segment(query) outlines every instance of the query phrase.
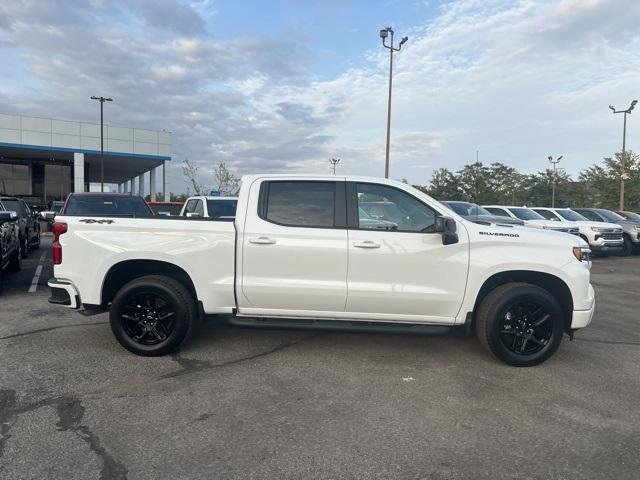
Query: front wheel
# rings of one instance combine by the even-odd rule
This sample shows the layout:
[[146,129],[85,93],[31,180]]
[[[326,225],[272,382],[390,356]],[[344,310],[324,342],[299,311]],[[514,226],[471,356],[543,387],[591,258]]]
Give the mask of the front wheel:
[[479,341],[499,359],[512,366],[532,366],[542,363],[553,355],[560,345],[564,329],[564,314],[556,299],[547,291],[537,286],[525,283],[509,283],[496,288],[484,298],[477,313],[476,328]]
[[619,254],[621,256],[625,257],[631,255],[631,254],[633,250],[633,245],[631,239],[626,235],[624,235],[624,244],[623,248]]
[[158,275],[150,275],[130,281],[117,292],[110,310],[110,324],[115,337],[124,348],[138,355],[147,356],[155,356],[167,354],[176,349],[187,337],[196,321],[197,315],[194,298],[182,284],[171,278]]

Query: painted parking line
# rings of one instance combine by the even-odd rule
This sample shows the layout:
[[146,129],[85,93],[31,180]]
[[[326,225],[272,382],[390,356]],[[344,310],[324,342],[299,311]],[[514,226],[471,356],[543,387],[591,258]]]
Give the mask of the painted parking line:
[[43,263],[46,257],[46,252],[43,252],[39,260],[39,264],[36,268],[32,282],[29,288],[28,293],[36,293],[39,281],[43,268]]

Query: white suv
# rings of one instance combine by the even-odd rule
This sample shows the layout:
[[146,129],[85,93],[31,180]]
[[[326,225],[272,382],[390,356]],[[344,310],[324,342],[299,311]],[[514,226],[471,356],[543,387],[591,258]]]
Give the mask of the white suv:
[[552,208],[532,207],[531,209],[539,214],[546,219],[564,224],[568,222],[577,224],[579,229],[579,233],[582,238],[589,243],[591,250],[595,253],[619,253],[624,247],[623,230],[618,224],[591,221],[573,210],[566,208]]
[[519,219],[524,221],[526,227],[530,227],[567,233],[575,235],[579,235],[579,230],[578,225],[574,222],[567,222],[560,224],[558,222],[547,220],[542,216],[531,209],[526,207],[491,205],[483,205],[483,208],[495,215],[502,216],[506,216]]

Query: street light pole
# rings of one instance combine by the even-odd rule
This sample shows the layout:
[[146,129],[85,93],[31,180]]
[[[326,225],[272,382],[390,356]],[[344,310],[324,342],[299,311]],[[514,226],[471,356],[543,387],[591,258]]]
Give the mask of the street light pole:
[[556,183],[557,171],[556,167],[557,165],[563,157],[562,155],[561,155],[554,160],[552,156],[548,157],[549,162],[553,164],[553,168],[552,189],[552,203],[551,208],[555,208],[555,193]]
[[340,160],[339,158],[331,158],[329,161],[331,165],[333,170],[333,174],[335,175],[336,171],[336,167]]
[[100,142],[101,146],[100,153],[100,170],[101,188],[101,192],[104,192],[104,141],[103,143],[104,135],[103,128],[104,124],[103,119],[103,110],[104,102],[109,102],[114,101],[110,98],[101,96],[99,97],[95,96],[91,96],[90,99],[94,100],[98,100],[100,103],[100,119],[101,133]]
[[633,99],[628,109],[624,110],[616,110],[615,107],[610,105],[609,107],[614,114],[623,113],[623,139],[621,161],[620,193],[619,202],[619,210],[624,211],[625,179],[626,140],[626,128],[627,114],[631,114],[636,105],[638,101]]
[[[408,38],[407,36],[402,38],[397,48],[393,46],[394,31],[391,27],[387,27],[384,29],[380,30],[380,36],[383,46],[389,50],[390,55],[388,91],[388,104],[387,121],[386,140],[385,163],[385,178],[389,178],[389,163],[390,141],[391,106],[392,92],[392,83],[393,61],[393,53],[401,50],[403,44],[407,42]],[[386,45],[386,39],[390,34],[390,45]]]

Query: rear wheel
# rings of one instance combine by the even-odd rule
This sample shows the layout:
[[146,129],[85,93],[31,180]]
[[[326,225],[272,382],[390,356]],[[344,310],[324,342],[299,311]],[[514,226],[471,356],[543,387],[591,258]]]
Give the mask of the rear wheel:
[[477,314],[476,327],[479,341],[499,359],[512,366],[533,366],[543,362],[553,355],[560,345],[564,329],[564,314],[556,299],[547,291],[537,286],[525,283],[510,283],[498,287],[488,294],[482,302]]
[[113,333],[124,348],[138,355],[149,356],[164,355],[176,349],[188,336],[197,318],[194,298],[182,284],[171,278],[158,275],[151,275],[132,280],[119,290],[114,299],[110,311],[110,322]]
[[13,272],[20,271],[22,267],[22,247],[20,242],[18,242],[15,250],[11,258],[8,268]]
[[21,249],[21,255],[23,259],[27,257],[29,250],[29,244],[27,239],[26,238],[22,238],[20,239]]

